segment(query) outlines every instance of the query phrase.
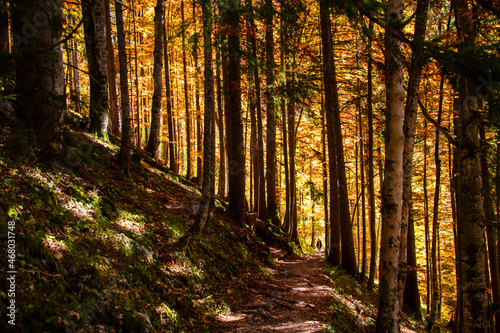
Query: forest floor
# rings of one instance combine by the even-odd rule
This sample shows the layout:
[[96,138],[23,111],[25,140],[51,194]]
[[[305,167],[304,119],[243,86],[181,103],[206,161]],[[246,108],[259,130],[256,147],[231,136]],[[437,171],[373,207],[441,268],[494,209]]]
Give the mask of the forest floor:
[[329,308],[333,294],[332,281],[323,270],[323,253],[313,252],[301,257],[295,256],[284,256],[284,251],[271,247],[271,256],[276,259],[276,267],[269,270],[275,278],[269,281],[260,280],[249,290],[249,294],[244,305],[230,314],[219,315],[217,319],[221,327],[221,332],[321,332],[325,331],[326,320],[329,314]]

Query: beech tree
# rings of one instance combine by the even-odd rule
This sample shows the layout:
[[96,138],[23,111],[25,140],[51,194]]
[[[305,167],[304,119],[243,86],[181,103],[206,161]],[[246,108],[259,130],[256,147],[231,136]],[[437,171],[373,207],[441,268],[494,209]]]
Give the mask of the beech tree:
[[376,332],[399,332],[399,315],[400,307],[398,291],[399,254],[400,248],[402,207],[403,165],[403,156],[404,144],[403,121],[404,89],[403,85],[402,42],[394,35],[402,30],[402,20],[404,5],[404,0],[390,0],[386,9],[385,54],[386,106],[385,114],[386,120],[385,143],[385,154],[384,181],[382,189],[382,224],[379,275],[379,306],[376,327]]

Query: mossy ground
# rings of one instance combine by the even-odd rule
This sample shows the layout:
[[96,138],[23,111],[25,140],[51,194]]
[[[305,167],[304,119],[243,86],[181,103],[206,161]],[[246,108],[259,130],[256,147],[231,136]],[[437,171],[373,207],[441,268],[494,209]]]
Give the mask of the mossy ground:
[[[5,306],[10,302],[6,279],[1,279],[0,296],[3,308],[0,326],[14,332],[142,332],[147,331],[210,332],[214,316],[223,311],[229,311],[229,305],[237,302],[238,296],[252,280],[267,277],[265,266],[271,264],[266,247],[250,230],[236,226],[219,205],[201,237],[184,254],[177,251],[175,243],[190,226],[200,192],[176,176],[155,169],[144,163],[134,163],[130,178],[122,176],[116,161],[117,147],[76,131],[68,131],[62,153],[54,162],[40,162],[21,130],[5,127],[0,132],[0,233],[3,254],[0,258],[0,271],[3,278],[8,270],[7,245],[9,220],[14,229],[16,250],[15,299],[17,308],[14,326],[7,324]],[[17,142],[22,142],[18,147],[12,146]]]

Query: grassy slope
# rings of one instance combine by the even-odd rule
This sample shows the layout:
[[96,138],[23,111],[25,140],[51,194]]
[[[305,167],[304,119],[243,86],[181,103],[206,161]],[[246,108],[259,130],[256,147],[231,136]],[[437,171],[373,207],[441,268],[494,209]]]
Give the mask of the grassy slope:
[[[40,163],[30,154],[25,140],[9,128],[2,128],[0,135],[0,231],[2,253],[6,253],[8,221],[14,222],[17,257],[14,264],[18,272],[16,276],[16,325],[13,330],[6,322],[7,287],[5,277],[0,281],[0,296],[2,304],[0,327],[10,327],[11,331],[28,332],[91,331],[120,332],[166,331],[214,331],[212,317],[235,302],[240,291],[255,278],[262,278],[268,275],[263,264],[270,264],[267,248],[249,231],[236,226],[225,216],[222,208],[218,206],[214,219],[198,243],[185,254],[176,252],[174,244],[192,222],[191,216],[198,200],[198,190],[172,175],[163,173],[144,164],[133,164],[132,178],[124,178],[117,168],[114,156],[118,149],[98,141],[89,135],[73,132],[68,137],[64,153],[56,163]],[[0,258],[0,275],[4,277],[8,266],[7,257],[3,254]]]

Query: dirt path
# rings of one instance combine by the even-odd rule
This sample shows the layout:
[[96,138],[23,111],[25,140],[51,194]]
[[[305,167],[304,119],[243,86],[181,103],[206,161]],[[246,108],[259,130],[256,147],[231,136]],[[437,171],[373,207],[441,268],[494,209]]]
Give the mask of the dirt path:
[[[252,288],[247,302],[243,302],[242,308],[234,310],[231,315],[223,315],[218,318],[221,332],[319,332],[323,331],[323,323],[328,314],[328,308],[330,304],[329,298],[332,292],[330,278],[322,272],[323,256],[319,253],[314,253],[302,257],[277,259],[276,268],[270,270],[276,279],[269,281],[260,281]],[[283,255],[279,250],[271,249],[273,257],[279,258]]]

